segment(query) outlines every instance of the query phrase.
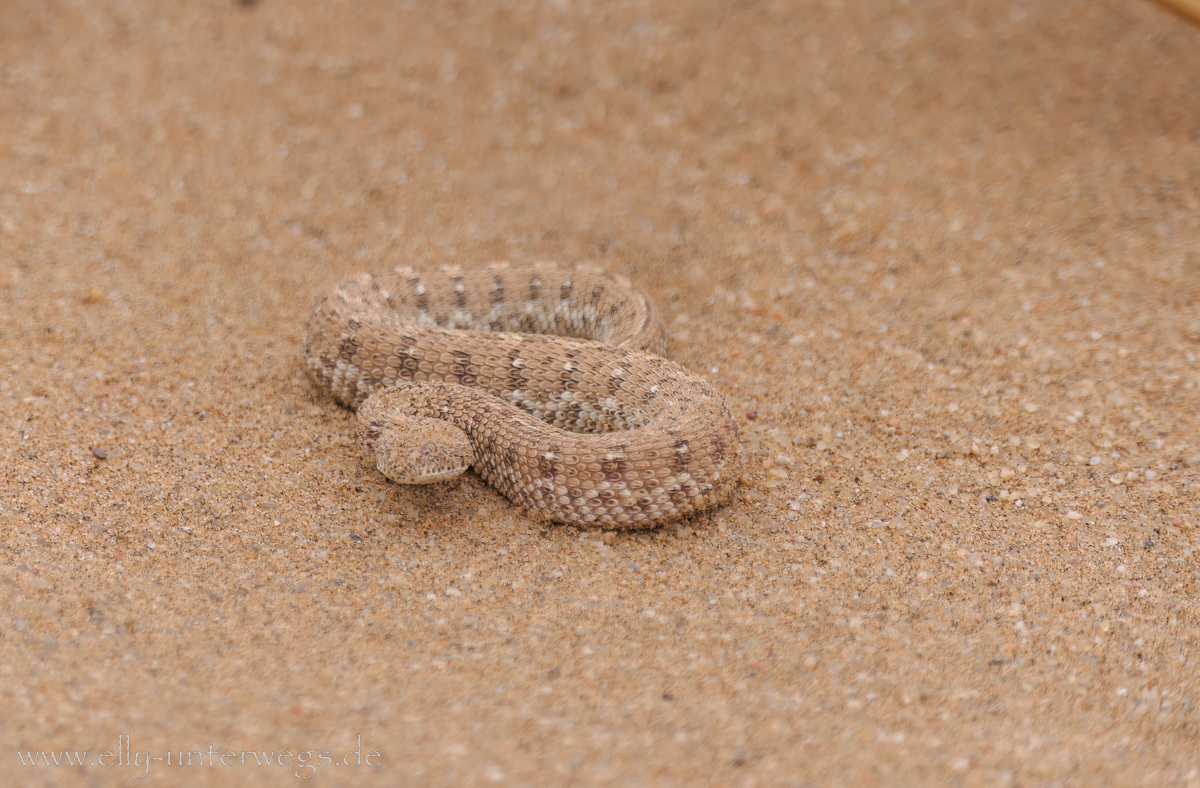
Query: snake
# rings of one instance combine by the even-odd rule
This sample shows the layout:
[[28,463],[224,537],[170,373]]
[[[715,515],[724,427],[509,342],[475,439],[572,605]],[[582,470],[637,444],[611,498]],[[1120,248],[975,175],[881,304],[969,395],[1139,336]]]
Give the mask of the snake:
[[403,266],[355,276],[338,284],[315,308],[304,333],[304,359],[318,385],[339,404],[356,411],[355,431],[369,464],[395,483],[422,484],[450,480],[471,469],[534,519],[605,530],[646,529],[693,515],[724,502],[738,482],[740,430],[723,396],[704,378],[666,357],[666,326],[650,299],[627,278],[588,263],[498,262],[480,265]]

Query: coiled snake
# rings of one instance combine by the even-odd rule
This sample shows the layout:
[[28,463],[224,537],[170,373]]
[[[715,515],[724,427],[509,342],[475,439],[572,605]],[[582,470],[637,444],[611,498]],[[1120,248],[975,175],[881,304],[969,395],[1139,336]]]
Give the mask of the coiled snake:
[[730,492],[737,474],[739,429],[722,397],[704,379],[663,357],[666,330],[648,299],[623,278],[586,265],[495,263],[473,268],[446,266],[426,272],[404,267],[345,280],[319,304],[306,329],[304,350],[309,369],[339,403],[357,410],[357,435],[373,463],[386,476],[400,483],[425,483],[453,478],[469,467],[535,518],[594,527],[625,529],[651,527],[712,507]]

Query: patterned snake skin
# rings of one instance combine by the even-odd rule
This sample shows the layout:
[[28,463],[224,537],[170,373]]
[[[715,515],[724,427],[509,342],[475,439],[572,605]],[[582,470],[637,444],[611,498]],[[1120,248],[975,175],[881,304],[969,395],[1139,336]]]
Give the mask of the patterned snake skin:
[[305,357],[318,382],[341,404],[358,410],[358,436],[378,470],[401,483],[424,483],[452,478],[472,465],[479,475],[534,517],[589,527],[628,529],[652,527],[719,504],[736,482],[740,432],[722,397],[705,380],[663,357],[665,328],[649,301],[625,279],[584,265],[498,263],[474,268],[444,267],[426,272],[404,267],[343,281],[317,308],[305,331]]

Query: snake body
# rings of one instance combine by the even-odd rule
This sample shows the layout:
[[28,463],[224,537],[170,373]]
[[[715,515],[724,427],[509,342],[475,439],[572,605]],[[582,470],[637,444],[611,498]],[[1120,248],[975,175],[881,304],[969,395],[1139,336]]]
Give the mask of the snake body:
[[418,483],[452,478],[470,465],[484,479],[535,518],[602,528],[647,528],[695,513],[722,501],[735,483],[740,431],[722,397],[704,379],[663,357],[666,330],[649,300],[625,279],[585,265],[495,263],[471,268],[444,266],[433,271],[403,267],[342,281],[319,305],[307,325],[304,344],[307,363],[317,380],[340,404],[358,410],[358,436],[379,470],[396,481]]

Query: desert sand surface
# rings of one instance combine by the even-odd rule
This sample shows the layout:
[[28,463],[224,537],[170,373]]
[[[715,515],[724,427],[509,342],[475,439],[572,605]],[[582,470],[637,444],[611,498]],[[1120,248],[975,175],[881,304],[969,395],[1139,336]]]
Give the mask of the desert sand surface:
[[[471,786],[598,785],[1200,785],[1200,365],[1200,27],[1143,0],[822,2],[152,2],[9,0],[0,23],[0,784],[19,786],[189,785]],[[344,276],[391,266],[505,260],[584,260],[631,278],[657,302],[672,333],[668,353],[725,394],[743,432],[742,482],[727,505],[651,532],[606,534],[533,522],[475,476],[421,489],[390,483],[362,461],[350,414],[311,382],[300,342],[311,309]]]

